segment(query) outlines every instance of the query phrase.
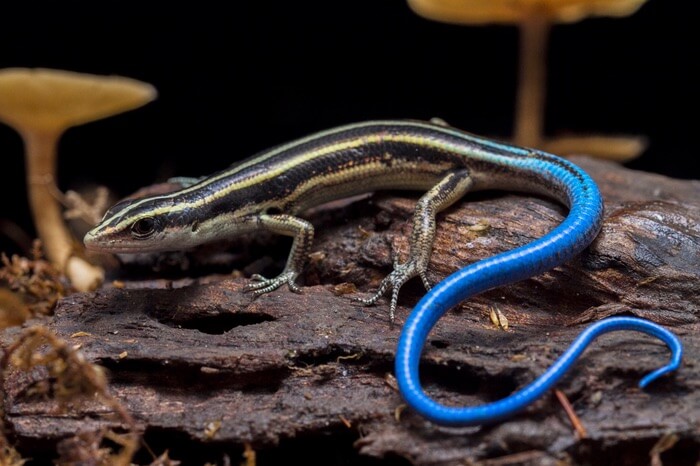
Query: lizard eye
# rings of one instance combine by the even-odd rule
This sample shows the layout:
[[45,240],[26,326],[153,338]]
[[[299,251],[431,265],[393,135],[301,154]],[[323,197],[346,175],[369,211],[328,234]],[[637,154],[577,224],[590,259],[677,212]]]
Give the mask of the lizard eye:
[[138,239],[146,238],[153,234],[156,231],[157,223],[156,219],[152,217],[145,217],[138,220],[132,224],[131,229],[132,236]]

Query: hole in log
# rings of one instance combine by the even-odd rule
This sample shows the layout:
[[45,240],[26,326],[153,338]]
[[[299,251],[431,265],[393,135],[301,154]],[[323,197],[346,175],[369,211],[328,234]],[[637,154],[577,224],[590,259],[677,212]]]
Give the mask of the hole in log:
[[450,404],[474,404],[473,400],[465,402],[452,397],[450,394],[470,395],[464,399],[467,400],[472,396],[477,396],[483,402],[496,401],[509,395],[517,389],[522,375],[520,369],[497,375],[488,374],[481,368],[462,365],[458,367],[451,366],[421,365],[421,375],[426,391],[432,392],[438,397],[450,397]]
[[433,347],[440,349],[444,349],[450,346],[450,343],[446,341],[442,340],[431,340],[430,343]]
[[188,396],[193,393],[206,394],[210,395],[216,392],[230,393],[235,390],[248,394],[269,395],[275,394],[279,390],[281,385],[289,376],[289,370],[276,368],[246,372],[232,368],[225,368],[205,367],[198,365],[171,361],[165,366],[161,360],[149,360],[117,361],[109,359],[103,359],[98,362],[110,371],[110,382],[115,385],[128,385],[133,387],[134,392],[143,396],[143,387],[149,387],[172,396]]
[[254,325],[277,320],[268,314],[258,313],[239,312],[233,313],[222,311],[211,311],[205,314],[183,314],[176,312],[165,314],[167,313],[160,312],[151,312],[148,314],[163,324],[171,327],[197,330],[203,333],[215,335],[220,335],[236,327]]

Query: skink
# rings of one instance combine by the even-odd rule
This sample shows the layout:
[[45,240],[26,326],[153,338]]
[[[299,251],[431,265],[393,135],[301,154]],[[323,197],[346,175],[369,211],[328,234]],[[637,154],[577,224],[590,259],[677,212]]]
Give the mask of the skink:
[[537,242],[490,262],[479,282],[482,289],[525,278],[548,269],[570,258],[586,247],[596,235],[601,225],[603,203],[596,185],[584,171],[564,159],[539,151],[496,142],[443,125],[414,121],[370,121],[327,130],[263,152],[204,179],[180,179],[185,188],[168,194],[121,202],[110,208],[100,223],[84,237],[87,249],[119,253],[131,253],[186,249],[208,242],[245,233],[263,230],[294,237],[285,269],[275,278],[256,277],[248,289],[257,295],[271,291],[286,283],[292,291],[301,291],[295,281],[304,267],[314,236],[314,227],[298,215],[307,209],[329,201],[372,191],[396,189],[425,191],[415,208],[408,260],[400,264],[382,281],[376,293],[363,302],[373,304],[391,288],[390,318],[393,322],[400,287],[412,277],[419,276],[428,289],[427,270],[436,229],[436,215],[470,191],[489,189],[513,190],[545,194],[570,208],[569,215],[558,229]]
[[[305,264],[314,236],[314,227],[298,215],[312,207],[334,200],[372,191],[396,189],[425,191],[417,204],[413,217],[409,256],[382,281],[376,293],[362,302],[372,304],[391,289],[390,318],[393,322],[399,290],[406,281],[418,275],[430,290],[426,274],[436,229],[436,215],[470,191],[496,189],[544,194],[570,208],[567,216],[559,226],[536,241],[465,267],[440,283],[424,297],[408,319],[399,340],[396,363],[397,376],[403,396],[424,415],[437,422],[464,424],[487,421],[486,416],[463,420],[458,412],[447,410],[447,419],[433,411],[443,409],[424,395],[418,381],[418,362],[425,338],[441,315],[459,302],[479,292],[542,273],[575,256],[590,244],[600,229],[604,205],[596,184],[583,170],[567,160],[537,150],[518,147],[476,136],[442,124],[402,120],[364,122],[331,129],[270,149],[204,179],[180,179],[185,186],[177,192],[121,202],[110,209],[99,224],[84,237],[87,248],[108,252],[130,253],[184,249],[231,236],[262,230],[293,237],[293,243],[285,268],[279,276],[272,278],[256,276],[247,289],[260,296],[285,284],[294,292],[301,291],[296,282]],[[504,417],[503,411],[489,413],[492,418]],[[634,329],[651,330],[630,324]],[[606,330],[623,328],[618,324]]]

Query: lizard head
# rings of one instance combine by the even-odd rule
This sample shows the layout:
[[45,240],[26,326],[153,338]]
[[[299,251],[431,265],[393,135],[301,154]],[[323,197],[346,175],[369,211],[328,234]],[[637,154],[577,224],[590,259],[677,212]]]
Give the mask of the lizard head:
[[88,250],[118,253],[131,253],[165,251],[186,248],[193,237],[186,234],[186,212],[172,208],[173,200],[167,196],[156,196],[151,198],[121,201],[109,209],[99,224],[87,233],[84,238],[84,244]]

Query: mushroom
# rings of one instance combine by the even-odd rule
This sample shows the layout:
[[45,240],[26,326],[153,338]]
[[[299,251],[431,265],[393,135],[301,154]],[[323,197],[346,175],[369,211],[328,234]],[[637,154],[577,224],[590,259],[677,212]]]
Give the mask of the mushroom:
[[142,106],[156,98],[157,92],[153,86],[133,79],[117,76],[102,76],[50,69],[7,68],[0,71],[0,120],[19,132],[25,144],[25,160],[29,202],[38,236],[43,244],[47,258],[69,278],[73,287],[80,291],[95,289],[104,279],[104,270],[81,257],[82,247],[72,236],[64,221],[56,184],[57,146],[59,139],[68,128],[103,118]]
[[544,106],[546,84],[546,53],[549,30],[552,24],[576,22],[591,16],[611,16],[618,17],[631,15],[644,4],[647,0],[407,0],[409,7],[419,15],[432,20],[456,24],[514,24],[520,27],[520,67],[517,94],[514,143],[529,147],[540,147],[546,150],[565,151],[569,153],[587,151],[592,155],[624,161],[637,157],[646,147],[646,138],[628,137],[611,137],[595,136],[590,139],[586,136],[568,136],[559,140],[546,141],[543,136]]

